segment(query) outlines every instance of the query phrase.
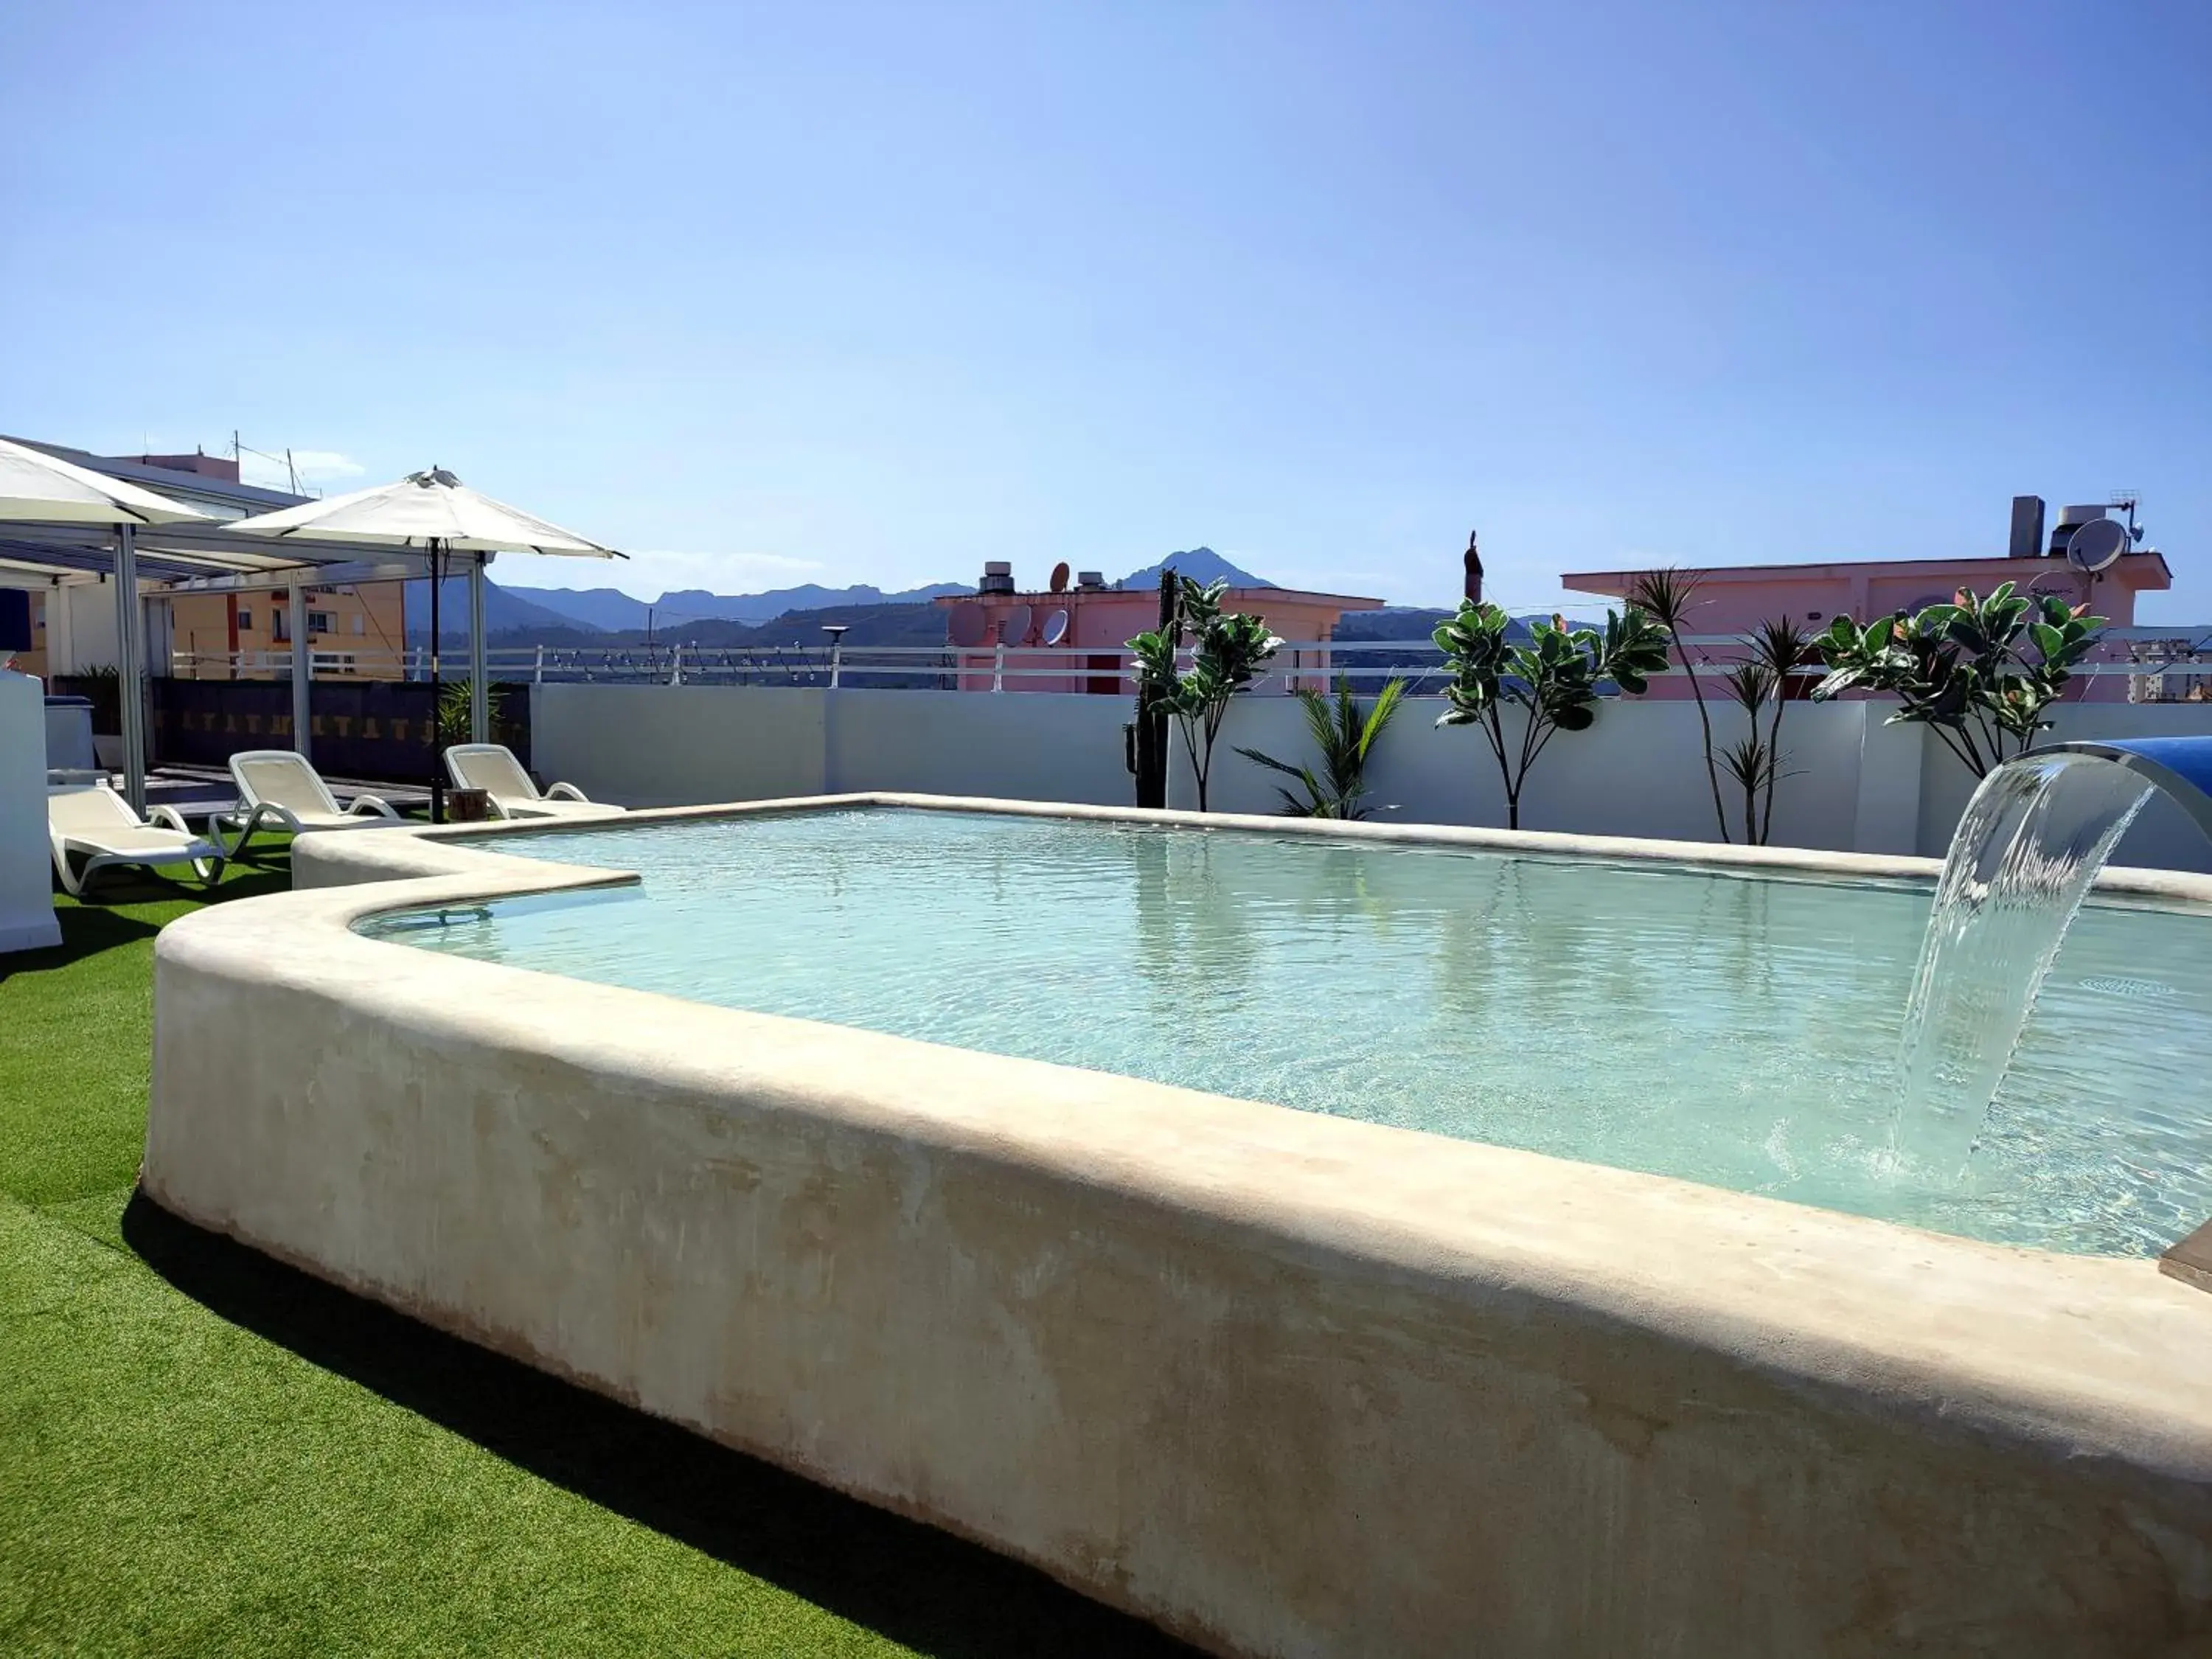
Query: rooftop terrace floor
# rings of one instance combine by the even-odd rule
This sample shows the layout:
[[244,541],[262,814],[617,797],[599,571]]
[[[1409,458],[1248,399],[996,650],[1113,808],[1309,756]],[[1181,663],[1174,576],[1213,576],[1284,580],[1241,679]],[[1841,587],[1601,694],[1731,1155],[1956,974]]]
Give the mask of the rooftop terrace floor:
[[[1000,1557],[845,1498],[423,1326],[173,1218],[135,1194],[149,1088],[153,935],[205,900],[166,884],[117,883],[82,907],[62,900],[63,946],[0,960],[0,1651],[828,1655],[1168,1655],[1188,1650]],[[233,873],[222,899],[288,887],[283,855]]]

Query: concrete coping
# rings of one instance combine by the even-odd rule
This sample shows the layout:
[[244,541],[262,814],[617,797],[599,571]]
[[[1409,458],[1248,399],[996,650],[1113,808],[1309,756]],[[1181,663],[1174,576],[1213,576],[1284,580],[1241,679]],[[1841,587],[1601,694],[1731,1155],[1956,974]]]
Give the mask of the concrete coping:
[[[1744,1366],[1848,1395],[1869,1410],[1984,1435],[2056,1457],[2107,1457],[2167,1478],[2212,1483],[2212,1304],[2146,1260],[2090,1257],[2002,1246],[1660,1176],[1247,1102],[1116,1076],[707,1005],[428,952],[362,936],[353,925],[382,912],[621,884],[635,875],[500,854],[501,839],[580,828],[552,823],[312,834],[295,842],[296,891],[215,907],[172,926],[159,939],[165,960],[264,973],[271,962],[361,1007],[449,1020],[472,1036],[665,1085],[791,1101],[823,1117],[950,1145],[1006,1164],[1206,1216],[1267,1249],[1359,1257],[1414,1281],[1479,1284],[1725,1353]],[[866,793],[635,812],[592,830],[859,806],[1018,814],[1699,865],[1835,878],[1933,879],[1936,860],[1396,824],[1354,824]],[[2163,902],[2212,905],[2212,877],[2122,869],[2107,872],[2101,891]]]

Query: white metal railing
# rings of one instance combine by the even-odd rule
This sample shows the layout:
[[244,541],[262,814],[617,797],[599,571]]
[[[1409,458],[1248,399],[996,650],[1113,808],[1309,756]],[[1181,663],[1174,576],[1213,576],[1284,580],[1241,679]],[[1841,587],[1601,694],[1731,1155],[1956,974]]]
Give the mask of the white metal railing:
[[[498,647],[485,652],[489,673],[501,682],[838,686],[1009,691],[1053,690],[1134,693],[1133,661],[1127,650],[1034,647],[876,646],[841,642],[836,645],[739,646],[665,645]],[[1441,693],[1444,678],[1440,653],[1430,641],[1285,641],[1253,689],[1263,693],[1325,688],[1340,677],[1357,686],[1404,677],[1413,695]],[[2128,676],[2134,701],[2154,701],[2212,696],[2212,627],[2151,627],[2107,629],[2100,657],[2077,671],[2088,677]],[[312,673],[317,678],[427,680],[429,653],[420,647],[311,651]],[[232,653],[176,652],[170,672],[186,678],[285,678],[292,672],[289,649]],[[1697,635],[1684,641],[1701,654],[1700,670],[1717,671],[1744,655],[1744,642],[1734,635]],[[441,651],[441,677],[449,683],[468,677],[466,649]],[[1802,677],[1826,672],[1815,664],[1798,672]],[[1662,678],[1680,677],[1680,665],[1664,671]]]

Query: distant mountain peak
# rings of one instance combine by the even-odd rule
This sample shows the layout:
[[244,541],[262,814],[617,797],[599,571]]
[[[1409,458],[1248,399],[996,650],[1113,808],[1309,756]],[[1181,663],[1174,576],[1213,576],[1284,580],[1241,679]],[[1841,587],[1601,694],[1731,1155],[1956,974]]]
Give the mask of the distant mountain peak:
[[1169,568],[1202,585],[1224,580],[1233,587],[1273,587],[1277,584],[1243,570],[1208,547],[1203,546],[1172,553],[1156,563],[1131,574],[1115,585],[1121,589],[1157,587],[1162,572]]

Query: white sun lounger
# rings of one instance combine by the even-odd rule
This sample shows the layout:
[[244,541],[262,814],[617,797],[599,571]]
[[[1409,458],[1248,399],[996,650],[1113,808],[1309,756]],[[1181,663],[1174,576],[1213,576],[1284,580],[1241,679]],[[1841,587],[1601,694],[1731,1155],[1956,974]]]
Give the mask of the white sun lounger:
[[565,782],[556,782],[542,793],[509,749],[501,744],[458,744],[446,750],[446,763],[456,787],[483,790],[486,793],[496,815],[503,818],[591,818],[618,815],[626,810],[617,805],[591,802],[578,787]]
[[173,807],[155,805],[147,822],[140,820],[125,799],[102,783],[50,787],[47,792],[47,812],[51,849],[57,874],[69,895],[80,896],[95,872],[108,866],[126,865],[148,868],[187,865],[198,878],[211,886],[218,880],[226,858],[218,844],[193,832]]
[[237,810],[214,817],[210,825],[218,836],[234,830],[237,836],[226,849],[227,857],[240,858],[252,837],[264,826],[282,827],[295,835],[313,831],[374,828],[401,822],[400,815],[380,798],[369,794],[358,795],[349,806],[342,809],[324,780],[305,759],[292,750],[240,751],[230,757],[229,767],[240,800]]

